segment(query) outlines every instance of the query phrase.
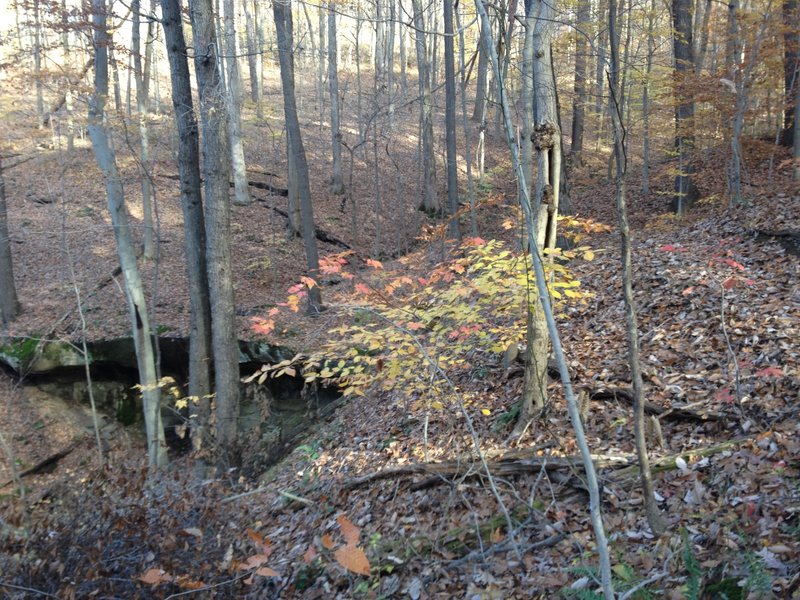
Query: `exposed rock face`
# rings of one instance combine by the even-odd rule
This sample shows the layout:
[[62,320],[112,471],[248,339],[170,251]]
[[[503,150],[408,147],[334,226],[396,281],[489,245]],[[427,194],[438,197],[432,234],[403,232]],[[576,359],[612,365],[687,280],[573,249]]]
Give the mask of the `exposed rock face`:
[[[317,415],[327,413],[339,395],[336,390],[306,388],[302,377],[286,377],[267,379],[262,385],[255,382],[242,384],[240,398],[239,436],[245,455],[244,460],[250,472],[257,472],[275,462],[291,449],[293,442],[315,423]],[[0,365],[9,369],[25,381],[26,387],[37,389],[44,397],[53,396],[79,411],[85,411],[89,404],[89,385],[86,380],[84,356],[80,347],[65,341],[40,341],[30,338],[0,339]],[[137,391],[137,366],[132,338],[119,338],[88,343],[87,347],[92,377],[91,388],[98,412],[122,424],[143,426],[141,395]],[[177,443],[181,432],[186,430],[185,412],[174,409],[174,397],[181,397],[186,374],[188,340],[183,338],[159,338],[162,374],[173,378],[174,383],[166,386],[162,399],[162,415],[168,439]],[[275,364],[296,354],[291,349],[262,342],[239,341],[239,361],[242,374],[251,373],[265,363]]]

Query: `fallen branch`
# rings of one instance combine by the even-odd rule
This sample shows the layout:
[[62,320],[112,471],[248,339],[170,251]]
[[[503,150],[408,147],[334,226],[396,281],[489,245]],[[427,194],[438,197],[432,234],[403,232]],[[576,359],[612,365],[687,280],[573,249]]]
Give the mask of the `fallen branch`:
[[[708,421],[716,421],[720,420],[724,417],[720,414],[700,412],[684,408],[665,408],[649,402],[645,402],[645,413],[658,416],[662,418],[669,418],[678,420],[703,422]],[[608,400],[623,400],[633,406],[634,398],[631,388],[616,387],[618,388],[606,388],[598,390],[588,390],[590,399],[599,401]]]
[[[449,479],[475,477],[484,474],[478,458],[444,462],[419,463],[397,467],[388,468],[348,480],[341,485],[346,489],[354,489],[378,480],[421,474],[436,476],[414,485],[429,487],[439,481],[443,483]],[[541,470],[553,471],[580,467],[582,463],[580,456],[571,457],[533,456],[517,449],[487,463],[493,476],[509,476],[537,472]],[[626,466],[632,461],[634,455],[622,456],[594,456],[593,461],[598,468],[622,464]]]
[[[49,467],[54,466],[62,459],[72,453],[79,444],[78,442],[74,442],[73,444],[47,457],[26,470],[21,471],[18,475],[19,478],[26,477],[43,471]],[[1,485],[0,488],[3,488],[9,485],[15,481],[14,479],[10,479]]]
[[[326,243],[346,249],[351,249],[350,245],[322,229],[318,227],[315,227],[315,237],[319,240]],[[267,208],[282,216],[288,220],[289,216],[288,212],[280,208],[272,206],[266,203],[266,201],[261,199],[256,200],[260,202]]]

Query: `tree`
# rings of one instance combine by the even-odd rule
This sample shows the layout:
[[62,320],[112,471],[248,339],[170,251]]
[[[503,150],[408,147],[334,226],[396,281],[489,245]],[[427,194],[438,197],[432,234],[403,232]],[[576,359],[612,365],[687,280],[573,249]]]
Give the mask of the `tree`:
[[[308,166],[301,136],[296,104],[293,65],[291,58],[292,47],[290,35],[292,18],[288,0],[274,0],[273,4],[284,105],[284,114],[287,132],[290,142],[289,150],[290,154],[289,160],[293,161],[296,170],[294,180],[290,179],[290,185],[296,185],[302,216],[302,232],[307,262],[308,275],[313,280],[318,281],[319,263],[312,203],[311,202]],[[318,284],[308,288],[308,312],[313,315],[322,309],[321,293]]]
[[336,22],[336,14],[333,3],[328,3],[328,14],[327,18],[328,34],[328,79],[330,103],[332,147],[333,170],[331,181],[331,192],[337,196],[345,193],[342,170],[342,159],[339,105],[338,70],[338,56]]
[[585,109],[588,93],[587,85],[588,65],[588,52],[589,48],[587,36],[591,12],[591,5],[589,0],[579,0],[576,17],[575,46],[575,66],[573,112],[570,153],[574,165],[580,164],[583,145],[585,118]]
[[798,11],[798,0],[784,0],[782,7],[784,34],[784,95],[785,99],[784,124],[782,135],[783,145],[791,146],[794,142],[797,120],[795,116],[796,103],[795,98],[800,88],[800,26],[798,22],[800,18],[800,11]]
[[431,88],[431,71],[426,40],[425,23],[421,0],[412,0],[415,42],[418,70],[418,81],[420,96],[420,135],[422,144],[423,182],[422,198],[419,207],[431,213],[437,213],[441,210],[436,189],[436,177],[433,124],[433,98]]
[[184,221],[185,251],[188,277],[190,308],[189,375],[188,394],[198,405],[198,425],[192,433],[193,444],[197,450],[201,447],[210,415],[209,398],[211,391],[211,332],[210,303],[206,259],[205,225],[202,202],[198,127],[194,112],[186,45],[183,29],[180,0],[161,0],[163,25],[172,85],[172,97],[178,134],[178,166],[180,182],[181,203]]
[[697,192],[692,176],[691,155],[694,144],[694,99],[688,77],[695,72],[692,36],[692,0],[672,0],[673,42],[675,94],[677,105],[675,111],[675,147],[678,159],[678,171],[675,177],[673,201],[673,209],[680,215],[684,215],[696,198]]
[[238,205],[248,205],[251,201],[249,192],[241,129],[241,80],[237,50],[235,25],[234,0],[223,0],[224,22],[224,33],[227,73],[227,107],[230,116],[228,120],[228,132],[230,144],[230,156],[234,186],[234,202]]
[[17,315],[20,307],[17,296],[13,271],[13,264],[7,218],[7,207],[5,189],[5,181],[2,160],[0,155],[0,325],[8,325]]
[[609,10],[608,15],[610,43],[610,58],[609,85],[616,171],[615,182],[615,194],[621,242],[623,291],[625,310],[628,347],[628,359],[631,375],[634,398],[634,429],[635,443],[639,464],[647,518],[653,533],[659,537],[665,531],[665,524],[656,502],[645,435],[644,388],[640,362],[639,339],[635,300],[633,293],[633,283],[630,233],[627,214],[625,188],[627,164],[625,134],[622,117],[623,113],[619,100],[621,92],[618,24],[616,12],[616,0],[609,0]]
[[[143,256],[147,259],[155,258],[157,250],[153,225],[153,206],[154,196],[150,174],[148,171],[150,160],[148,121],[149,88],[148,83],[149,75],[148,68],[143,71],[142,62],[140,24],[141,0],[131,0],[132,23],[131,50],[134,67],[133,71],[136,85],[136,102],[139,131],[139,163],[141,174],[142,209],[143,217]],[[153,43],[149,35],[147,44]]]
[[[555,20],[554,7],[548,1],[538,0],[527,7],[533,28],[526,40],[530,44],[525,57],[531,62],[532,85],[535,92],[533,99],[533,129],[530,136],[537,162],[537,173],[533,209],[534,213],[533,230],[529,234],[537,246],[530,249],[544,256],[549,249],[555,248],[558,207],[561,188],[561,134],[558,117],[555,81],[551,56],[551,42]],[[527,424],[535,410],[541,409],[547,401],[547,362],[550,342],[541,298],[537,296],[533,300],[528,319],[525,376],[524,388],[520,411],[520,424]]]
[[106,26],[106,11],[105,0],[92,0],[95,60],[95,81],[94,92],[89,101],[88,130],[98,165],[102,171],[105,182],[109,210],[111,217],[130,315],[144,408],[148,453],[148,461],[151,466],[163,466],[167,463],[166,445],[160,410],[160,393],[155,361],[155,351],[143,286],[138,267],[131,229],[125,206],[122,184],[104,122],[106,100],[109,88],[108,69],[108,50],[109,38]]
[[453,239],[460,239],[460,233],[459,220],[457,215],[459,206],[458,194],[457,160],[456,137],[456,95],[453,8],[453,0],[444,0],[444,52],[445,74],[445,119],[447,183],[448,207],[450,216],[449,227],[449,236]]
[[216,442],[220,450],[219,467],[224,468],[237,462],[237,427],[239,408],[239,360],[235,321],[235,310],[230,240],[229,168],[230,160],[227,130],[227,93],[222,81],[216,51],[217,41],[211,0],[190,0],[189,6],[194,42],[195,70],[199,94],[202,137],[204,188],[204,215],[206,230],[206,254],[212,328],[212,344],[214,375],[215,424]]

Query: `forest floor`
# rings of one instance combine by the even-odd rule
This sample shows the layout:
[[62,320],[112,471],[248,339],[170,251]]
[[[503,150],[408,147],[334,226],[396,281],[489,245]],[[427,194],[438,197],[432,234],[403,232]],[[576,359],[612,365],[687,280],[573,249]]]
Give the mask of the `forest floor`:
[[[474,352],[468,369],[448,373],[469,402],[449,410],[418,409],[402,389],[377,390],[349,400],[279,464],[260,477],[207,477],[190,455],[178,456],[163,473],[147,474],[141,436],[119,427],[105,437],[106,465],[98,467],[88,413],[37,395],[6,376],[0,393],[0,431],[4,437],[0,484],[11,478],[10,456],[24,469],[66,447],[77,446],[50,471],[25,477],[25,497],[4,486],[0,564],[0,597],[203,598],[512,598],[593,597],[596,556],[581,468],[572,461],[577,452],[559,384],[551,379],[552,405],[517,438],[507,418],[523,387],[519,368],[503,369],[499,353]],[[587,436],[602,476],[604,513],[617,589],[629,598],[800,598],[800,264],[797,243],[800,195],[780,150],[752,140],[746,144],[748,206],[730,209],[725,199],[725,153],[712,147],[703,153],[697,176],[703,198],[683,220],[668,214],[671,163],[658,165],[647,197],[629,185],[635,281],[647,398],[661,428],[651,439],[655,484],[669,531],[656,540],[647,525],[632,462],[633,440],[619,261],[613,182],[605,180],[607,154],[590,155],[572,180],[572,209],[577,216],[610,226],[612,232],[589,232],[580,243],[594,254],[568,263],[587,296],[562,312],[561,333],[574,380],[591,400],[586,418]],[[18,158],[35,157],[5,173],[18,291],[25,310],[9,333],[80,338],[74,291],[80,289],[89,338],[109,338],[127,333],[127,313],[120,285],[106,280],[117,264],[101,181],[86,142],[70,156],[49,146],[48,134],[15,125],[3,129]],[[431,221],[413,207],[415,144],[381,146],[377,181],[369,153],[357,161],[349,204],[326,192],[328,132],[309,119],[305,122],[319,227],[351,246],[359,281],[371,282],[367,257],[380,257],[387,272],[420,276],[453,258]],[[271,207],[285,208],[285,199],[255,190],[255,203],[232,209],[237,307],[241,337],[258,337],[257,324],[304,272],[301,242],[285,235],[285,219]],[[183,336],[187,330],[183,240],[167,119],[154,124],[156,155],[152,171],[159,197],[160,261],[143,266],[161,331]],[[283,310],[269,339],[304,352],[321,347],[332,328],[348,321],[341,307],[358,295],[357,287],[333,277],[322,291],[330,310],[315,319]],[[501,141],[490,140],[487,181],[480,189],[479,236],[518,242],[502,222],[516,218],[513,183]],[[253,179],[285,186],[279,120],[269,115],[248,134]],[[121,133],[118,146],[127,191],[135,197],[138,171]],[[409,112],[393,139],[412,139],[417,117]],[[30,118],[21,107],[3,101],[3,122]],[[475,457],[475,441],[490,462],[491,479]],[[322,244],[321,255],[342,252],[343,246]]]

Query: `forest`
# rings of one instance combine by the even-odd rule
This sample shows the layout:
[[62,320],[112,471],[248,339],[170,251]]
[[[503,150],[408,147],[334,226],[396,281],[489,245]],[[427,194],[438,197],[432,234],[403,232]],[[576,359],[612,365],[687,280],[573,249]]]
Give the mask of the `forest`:
[[800,598],[800,40],[798,0],[441,0],[9,0],[0,6],[0,598],[210,598],[730,600]]

